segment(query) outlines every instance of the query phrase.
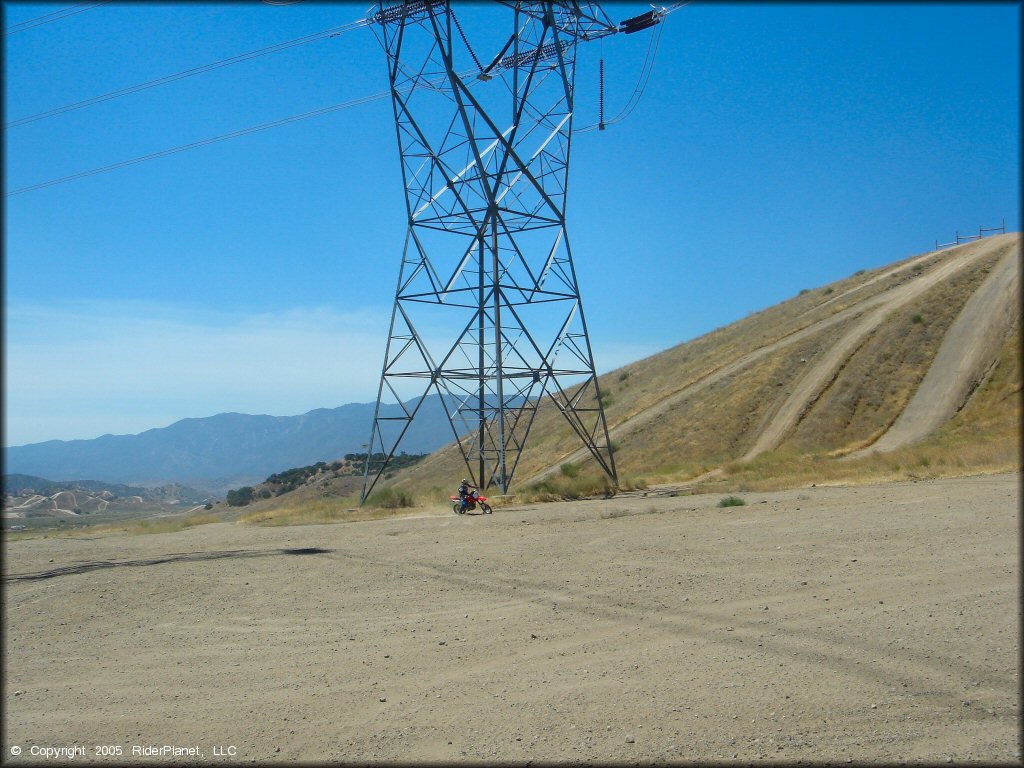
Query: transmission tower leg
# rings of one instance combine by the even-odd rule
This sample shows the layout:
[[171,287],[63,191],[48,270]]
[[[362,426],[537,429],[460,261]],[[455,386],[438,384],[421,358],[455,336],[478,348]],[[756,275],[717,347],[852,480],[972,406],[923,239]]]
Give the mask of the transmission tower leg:
[[[364,474],[363,500],[380,480],[416,414],[424,407],[443,407],[468,472],[477,486],[509,490],[540,403],[552,403],[614,484],[616,471],[566,227],[565,213],[577,41],[616,29],[593,2],[458,5],[459,12],[473,15],[473,24],[455,18],[456,4],[441,0],[380,4],[373,26],[387,56],[393,110],[406,198],[408,228]],[[478,59],[473,49],[485,52],[489,40],[496,50],[491,58]],[[488,33],[479,42],[464,33],[475,26]],[[506,36],[494,43],[496,29]],[[480,60],[492,61],[482,72]],[[387,407],[382,398],[399,402]]]

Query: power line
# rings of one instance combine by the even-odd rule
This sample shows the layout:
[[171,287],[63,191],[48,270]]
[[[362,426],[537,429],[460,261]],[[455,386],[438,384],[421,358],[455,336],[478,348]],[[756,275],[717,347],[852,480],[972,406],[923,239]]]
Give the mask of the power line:
[[664,9],[664,15],[670,14],[676,11],[693,3],[696,0],[679,0],[672,5]]
[[344,33],[369,24],[366,18],[354,22],[248,52],[141,83],[16,120],[7,123],[5,128],[11,128],[55,116],[148,89],[156,87],[231,65],[327,38],[339,36]]
[[[681,0],[662,10],[661,15],[662,20],[649,42],[643,65],[636,85],[626,104],[615,117],[607,121],[602,121],[577,129],[573,129],[573,133],[586,133],[602,127],[615,124],[623,120],[631,114],[638,104],[644,93],[648,82],[653,71],[655,59],[660,45],[661,36],[664,30],[664,19],[670,14],[691,4],[694,0]],[[603,71],[602,73],[601,110],[603,114]]]
[[[388,90],[311,111],[204,139],[98,168],[85,171],[13,190],[3,195],[8,197],[115,170],[132,165],[231,139],[344,109],[357,106],[392,95],[392,91]],[[399,91],[405,93],[416,87],[437,87],[427,81],[419,86],[413,85]],[[457,75],[460,79],[469,77],[476,70],[468,70]],[[475,85],[477,80],[470,84]]]
[[238,130],[228,133],[123,161],[106,166],[54,179],[7,192],[4,197],[9,197],[115,170],[132,165],[182,152],[264,130],[360,105],[389,96],[391,91],[384,91],[378,93],[270,122]]
[[664,24],[661,24],[657,32],[650,41],[648,49],[648,57],[645,61],[645,71],[642,70],[641,78],[631,95],[629,100],[617,116],[604,124],[608,125],[614,124],[626,118],[636,107],[643,95],[654,68],[654,63],[660,43],[661,36],[664,30]]
[[30,29],[53,22],[108,4],[112,0],[102,0],[101,2],[87,3],[81,3],[31,19],[11,25],[4,30],[4,36]]

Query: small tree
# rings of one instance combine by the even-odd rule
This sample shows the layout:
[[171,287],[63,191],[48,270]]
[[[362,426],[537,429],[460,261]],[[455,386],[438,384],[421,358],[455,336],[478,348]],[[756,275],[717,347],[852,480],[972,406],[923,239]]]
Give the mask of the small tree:
[[236,490],[229,490],[226,496],[227,502],[229,506],[244,506],[250,503],[255,496],[255,489],[249,486],[245,486]]

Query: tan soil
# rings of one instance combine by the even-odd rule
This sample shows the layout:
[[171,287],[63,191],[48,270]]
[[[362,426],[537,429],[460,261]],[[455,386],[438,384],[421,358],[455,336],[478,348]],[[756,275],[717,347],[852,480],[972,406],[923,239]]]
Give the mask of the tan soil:
[[534,761],[647,762],[672,760],[1019,761],[1019,473],[973,478],[743,494],[747,506],[716,508],[720,495],[633,498],[497,509],[492,516],[437,514],[363,523],[277,528],[218,524],[162,535],[5,541],[4,760],[15,766],[10,749],[83,744],[88,762],[99,745],[131,745],[198,745],[211,763],[214,746],[236,746],[237,756],[216,761]]
[[889,430],[872,446],[852,454],[851,458],[871,452],[887,452],[921,439],[932,432],[962,408],[967,398],[987,374],[998,357],[1000,348],[1019,318],[1020,302],[1019,268],[1020,252],[1018,248],[1008,252],[968,301],[947,334],[931,366],[914,396]]
[[[847,332],[833,343],[825,355],[815,362],[792,390],[791,394],[741,460],[749,461],[761,453],[776,447],[830,380],[834,378],[836,371],[868,334],[878,327],[892,313],[911,302],[934,286],[987,255],[1005,246],[1005,238],[990,238],[961,249],[937,267],[908,283],[889,290],[884,294],[885,300],[878,307],[867,313]],[[995,355],[1003,337],[990,332],[995,338],[994,343],[985,347]],[[1010,263],[1019,258],[1019,250],[1006,258]],[[943,419],[930,426],[932,430],[941,423]],[[1019,236],[1014,240],[1019,244]]]
[[[999,251],[1013,249],[1015,255],[1007,259],[1019,259],[1021,238],[1017,232],[988,238],[948,249],[938,254],[934,252],[912,259],[869,279],[813,308],[815,312],[833,302],[844,308],[738,357],[610,427],[609,436],[614,441],[623,441],[663,419],[672,408],[744,370],[766,356],[775,355],[799,342],[827,333],[828,346],[789,389],[787,398],[775,409],[741,459],[747,461],[778,446],[834,378],[837,371],[865,338],[895,312],[908,305],[942,282]],[[587,460],[590,451],[584,446],[574,450],[533,475],[519,480],[523,487],[557,474],[562,463],[577,463]],[[840,300],[872,284],[913,269],[911,278],[875,293],[868,292],[863,299],[846,304]],[[984,307],[980,314],[985,323],[987,342],[1000,341],[1004,335],[1003,324],[988,321],[989,315],[1003,317],[1005,304]],[[986,354],[998,348],[998,343],[986,343],[983,347]]]

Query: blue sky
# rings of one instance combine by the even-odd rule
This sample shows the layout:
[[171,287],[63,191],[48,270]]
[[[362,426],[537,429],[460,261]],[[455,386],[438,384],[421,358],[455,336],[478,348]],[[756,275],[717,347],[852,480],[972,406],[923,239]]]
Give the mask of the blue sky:
[[[621,124],[573,137],[568,206],[569,229],[598,370],[606,371],[682,342],[815,286],[924,251],[980,224],[1020,230],[1019,4],[738,5],[694,2],[668,18],[650,82],[637,108]],[[379,101],[40,190],[5,197],[5,445],[136,432],[225,411],[287,415],[375,398],[404,233],[404,202],[390,101]],[[358,30],[5,131],[5,192],[387,90],[384,56],[370,30]],[[362,18],[369,3],[299,3],[286,6],[251,3],[108,4],[4,37],[4,123]],[[644,32],[584,45],[577,84],[577,127],[597,118],[597,59],[606,59],[607,112],[613,116],[634,89],[649,38]],[[6,2],[4,28],[74,5]],[[645,11],[645,3],[606,3],[615,21]]]

